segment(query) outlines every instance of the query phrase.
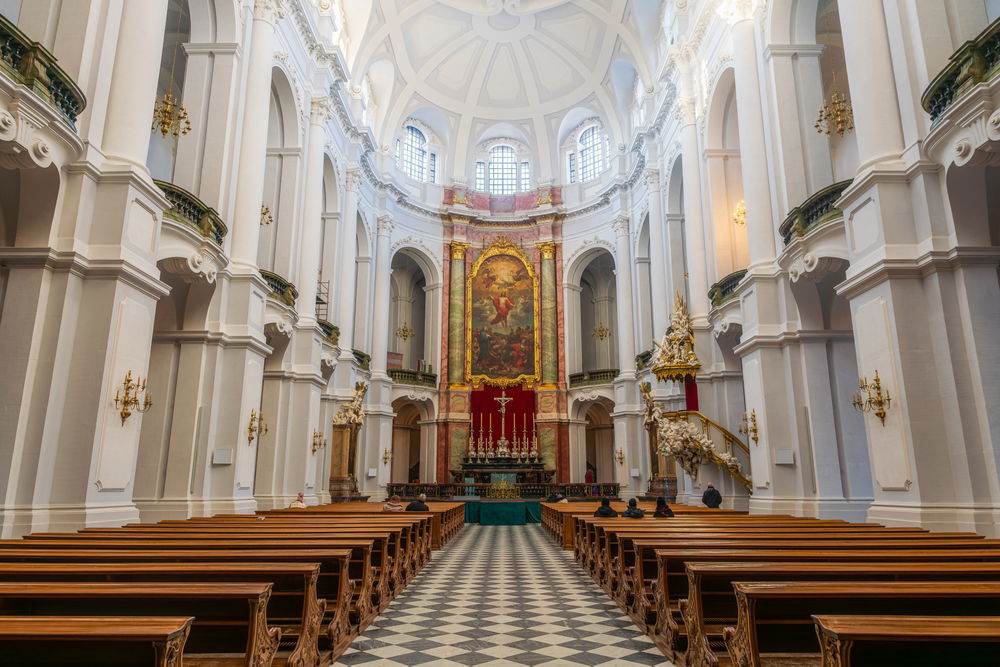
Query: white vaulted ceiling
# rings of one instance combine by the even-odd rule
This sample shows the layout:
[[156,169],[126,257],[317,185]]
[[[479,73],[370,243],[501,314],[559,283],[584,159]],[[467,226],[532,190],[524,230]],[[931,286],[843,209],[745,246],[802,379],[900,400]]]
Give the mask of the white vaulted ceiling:
[[367,76],[376,109],[370,120],[381,145],[389,147],[406,119],[413,116],[432,128],[446,146],[447,180],[466,177],[473,148],[481,141],[499,136],[518,138],[534,150],[538,178],[562,180],[553,169],[559,144],[568,129],[565,122],[599,114],[616,145],[630,132],[628,105],[636,82],[649,87],[660,0],[343,0],[347,24],[349,65],[357,91]]

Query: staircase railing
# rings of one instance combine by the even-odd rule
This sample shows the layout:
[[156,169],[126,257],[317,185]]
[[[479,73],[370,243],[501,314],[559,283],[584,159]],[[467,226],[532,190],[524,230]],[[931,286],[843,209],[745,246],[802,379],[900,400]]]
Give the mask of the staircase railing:
[[[752,482],[750,478],[744,471],[749,470],[750,458],[750,449],[740,438],[706,415],[698,411],[685,410],[681,411],[663,413],[663,418],[685,420],[699,427],[711,437],[714,449],[699,447],[700,451],[708,461],[712,462],[738,481],[752,495]],[[739,464],[734,466],[733,461]]]

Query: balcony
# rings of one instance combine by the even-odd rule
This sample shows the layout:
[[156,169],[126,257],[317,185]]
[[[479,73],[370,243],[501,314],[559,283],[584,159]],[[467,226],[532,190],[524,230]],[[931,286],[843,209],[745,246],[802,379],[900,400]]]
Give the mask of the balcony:
[[370,369],[371,356],[361,350],[353,349],[352,352],[360,370],[369,371]]
[[76,129],[76,120],[86,105],[86,99],[76,84],[56,63],[56,58],[40,44],[31,40],[6,18],[0,15],[0,70],[16,82],[29,88],[36,96],[55,109],[70,128]]
[[569,377],[569,387],[573,388],[596,385],[611,384],[620,373],[619,369],[601,369],[572,374]]
[[427,387],[433,389],[437,387],[437,374],[404,369],[388,369],[387,373],[393,380],[397,384]]
[[828,186],[811,195],[806,201],[791,210],[786,218],[779,228],[779,232],[785,245],[790,244],[793,238],[801,237],[820,225],[843,215],[842,211],[834,205],[853,180],[848,179]]
[[1000,18],[988,26],[980,35],[964,44],[951,56],[949,64],[932,81],[921,98],[921,104],[931,117],[932,123],[936,124],[958,98],[976,84],[989,81],[1000,73]]
[[339,328],[326,320],[320,319],[317,322],[324,335],[325,341],[335,346],[339,344],[339,335],[340,333]]
[[718,307],[735,297],[735,290],[737,286],[746,274],[747,269],[741,269],[726,276],[711,286],[708,295],[713,307]]
[[189,192],[173,184],[164,181],[154,180],[156,184],[164,193],[172,207],[163,212],[165,217],[192,228],[204,237],[221,247],[228,230],[216,211]]
[[654,349],[648,349],[635,356],[636,364],[636,370],[641,371],[649,367],[654,353]]
[[298,296],[298,292],[294,285],[282,277],[272,272],[260,269],[260,274],[268,285],[270,290],[269,296],[289,307],[294,308]]

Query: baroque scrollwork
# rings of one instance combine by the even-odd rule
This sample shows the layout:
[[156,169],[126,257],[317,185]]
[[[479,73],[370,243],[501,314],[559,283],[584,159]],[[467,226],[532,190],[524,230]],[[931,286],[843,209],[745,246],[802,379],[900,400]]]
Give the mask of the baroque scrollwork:
[[363,425],[365,420],[365,413],[363,405],[368,388],[367,384],[363,382],[357,382],[350,402],[341,407],[333,417],[333,425],[338,426],[346,426],[359,427]]
[[671,315],[670,325],[659,342],[654,341],[655,351],[651,361],[651,370],[659,381],[682,380],[686,377],[695,377],[701,365],[694,350],[695,343],[692,323],[682,296],[678,293],[675,299],[674,309]]

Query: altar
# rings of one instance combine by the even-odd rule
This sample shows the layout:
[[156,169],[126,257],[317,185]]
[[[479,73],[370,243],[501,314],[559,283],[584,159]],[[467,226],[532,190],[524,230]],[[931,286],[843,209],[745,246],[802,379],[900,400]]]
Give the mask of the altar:
[[478,523],[482,525],[522,525],[541,522],[540,501],[506,500],[485,500],[465,501],[465,523]]

